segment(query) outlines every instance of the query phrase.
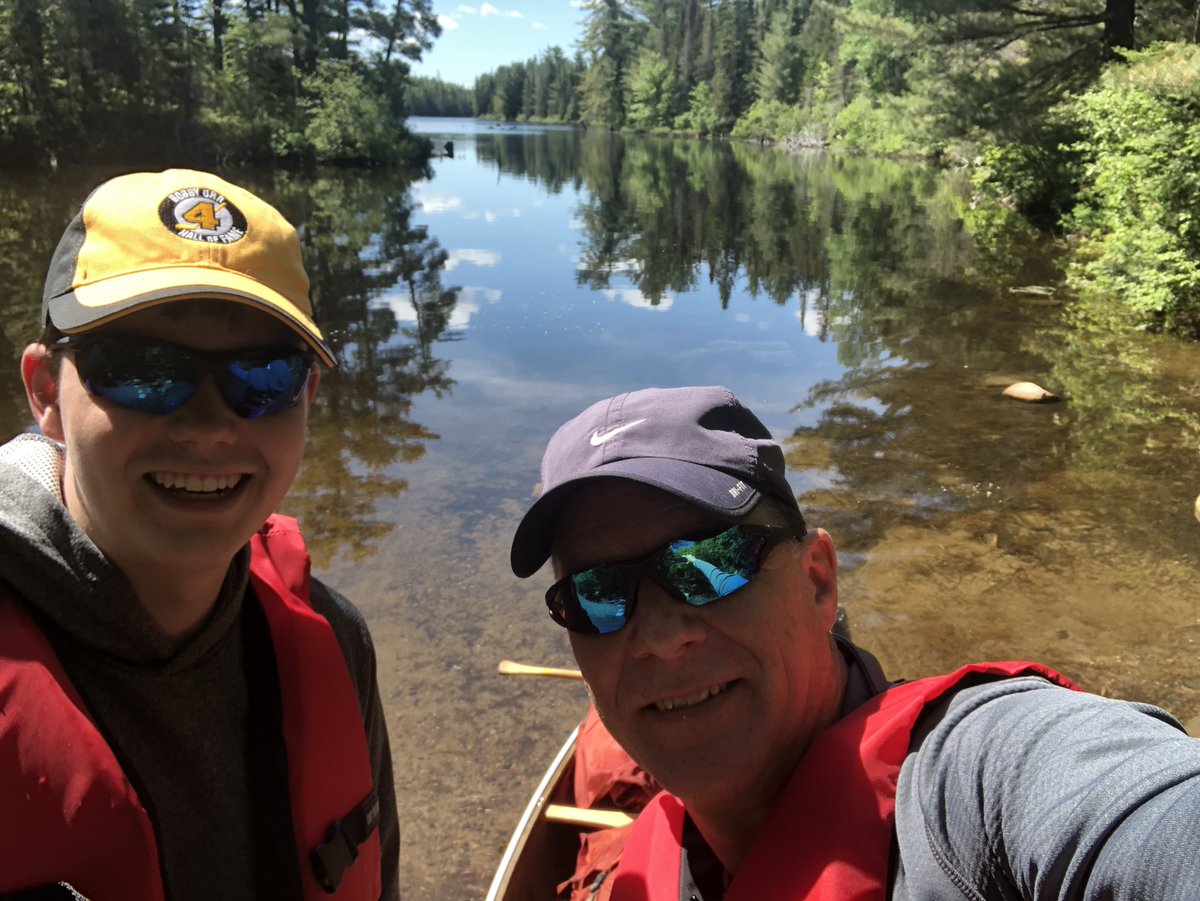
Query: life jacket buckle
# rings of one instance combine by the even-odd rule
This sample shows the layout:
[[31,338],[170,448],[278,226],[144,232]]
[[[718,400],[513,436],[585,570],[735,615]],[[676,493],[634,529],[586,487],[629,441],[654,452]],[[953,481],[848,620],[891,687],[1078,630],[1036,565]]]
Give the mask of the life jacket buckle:
[[344,820],[339,820],[331,824],[324,840],[310,851],[310,863],[319,884],[326,894],[334,894],[337,890],[344,874],[353,864],[358,856],[358,844],[351,839],[343,827]]
[[350,812],[330,825],[324,840],[309,852],[309,861],[318,883],[326,894],[333,894],[337,891],[345,873],[354,863],[359,855],[359,848],[379,825],[380,809],[377,792],[373,788],[366,797]]

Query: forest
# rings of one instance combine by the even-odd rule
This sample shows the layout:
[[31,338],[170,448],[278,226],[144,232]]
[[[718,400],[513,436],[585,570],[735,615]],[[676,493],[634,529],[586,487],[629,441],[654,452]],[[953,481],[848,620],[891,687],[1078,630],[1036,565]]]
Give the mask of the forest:
[[224,164],[237,162],[375,164],[423,159],[431,148],[404,126],[407,114],[480,116],[530,122],[573,123],[604,130],[720,137],[932,160],[971,172],[975,187],[972,213],[1018,214],[1033,226],[1069,239],[1068,288],[1081,297],[1116,298],[1135,324],[1200,337],[1200,16],[1200,0],[585,0],[578,44],[569,53],[558,47],[478,76],[470,89],[412,76],[411,67],[441,34],[428,0],[0,0],[0,165],[9,171],[87,162]]
[[67,162],[172,160],[205,163],[237,161],[315,161],[362,164],[417,159],[429,154],[424,142],[413,137],[404,125],[410,67],[441,33],[429,0],[69,0],[47,3],[37,0],[0,0],[0,164],[6,168],[55,166]]
[[933,160],[972,172],[979,195],[1071,240],[1068,285],[1080,296],[1117,297],[1137,324],[1200,336],[1200,138],[1200,0],[593,0],[585,6],[581,37],[573,57],[557,48],[477,77],[473,93],[475,114],[497,119],[560,122],[638,132],[720,136]]

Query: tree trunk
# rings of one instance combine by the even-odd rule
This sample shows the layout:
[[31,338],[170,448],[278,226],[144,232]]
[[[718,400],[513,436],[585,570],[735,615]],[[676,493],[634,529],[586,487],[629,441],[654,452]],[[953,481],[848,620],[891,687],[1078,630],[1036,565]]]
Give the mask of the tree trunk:
[[1134,49],[1134,21],[1136,9],[1136,0],[1105,0],[1104,41],[1104,49],[1107,57],[1113,57],[1117,48]]
[[227,25],[227,20],[223,10],[224,0],[212,0],[212,20],[214,64],[218,72],[223,70],[223,38]]
[[319,0],[303,0],[301,7],[301,27],[303,38],[302,71],[306,74],[312,74],[317,68],[319,36]]

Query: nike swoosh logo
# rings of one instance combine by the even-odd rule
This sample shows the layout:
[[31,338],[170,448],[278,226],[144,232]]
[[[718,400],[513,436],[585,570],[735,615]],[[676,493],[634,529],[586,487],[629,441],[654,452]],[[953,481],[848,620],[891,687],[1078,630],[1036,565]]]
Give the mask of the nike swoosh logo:
[[612,438],[625,431],[647,420],[643,418],[618,427],[614,428],[602,433],[598,430],[594,431],[590,437],[590,444],[594,447],[599,447]]

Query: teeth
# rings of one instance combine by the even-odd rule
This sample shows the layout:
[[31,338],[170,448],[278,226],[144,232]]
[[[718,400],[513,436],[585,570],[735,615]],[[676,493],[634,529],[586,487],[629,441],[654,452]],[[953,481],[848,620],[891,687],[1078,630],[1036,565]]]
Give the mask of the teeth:
[[242,477],[240,474],[226,475],[210,475],[202,476],[190,474],[163,472],[156,472],[151,474],[152,480],[161,487],[199,493],[210,493],[234,487],[239,483]]
[[661,711],[670,711],[677,709],[692,707],[720,693],[728,687],[728,682],[713,687],[705,689],[696,694],[680,698],[655,702],[656,708]]

